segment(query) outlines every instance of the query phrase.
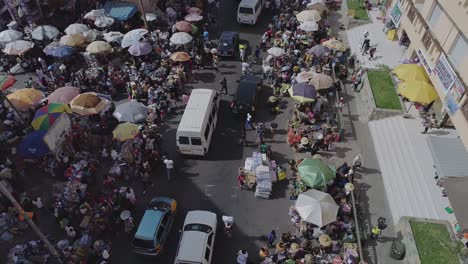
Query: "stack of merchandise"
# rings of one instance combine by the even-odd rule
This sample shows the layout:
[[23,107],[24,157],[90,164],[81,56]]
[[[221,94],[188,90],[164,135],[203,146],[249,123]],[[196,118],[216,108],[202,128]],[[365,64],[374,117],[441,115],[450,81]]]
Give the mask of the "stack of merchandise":
[[257,184],[256,188],[255,195],[258,198],[269,199],[270,196],[272,191],[272,183],[270,170],[268,166],[261,165],[256,167],[256,176]]

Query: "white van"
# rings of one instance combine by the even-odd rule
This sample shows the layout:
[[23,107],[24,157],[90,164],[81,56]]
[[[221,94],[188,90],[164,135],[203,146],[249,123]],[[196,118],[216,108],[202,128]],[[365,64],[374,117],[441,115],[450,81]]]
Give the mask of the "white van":
[[219,102],[220,99],[216,91],[208,89],[193,89],[176,133],[176,139],[178,150],[181,154],[203,156],[208,152],[212,136],[216,127],[218,114]]
[[217,226],[217,218],[216,214],[208,211],[203,211],[197,210],[188,212],[184,222],[183,228],[174,264],[210,264],[212,260],[213,250]]
[[257,23],[259,16],[260,16],[263,9],[264,0],[242,0],[239,4],[237,15],[237,19],[238,23],[248,24],[253,25]]

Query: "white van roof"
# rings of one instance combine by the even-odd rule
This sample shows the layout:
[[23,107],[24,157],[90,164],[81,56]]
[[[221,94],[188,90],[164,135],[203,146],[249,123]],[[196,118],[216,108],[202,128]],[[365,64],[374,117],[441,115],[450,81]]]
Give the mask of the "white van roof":
[[239,4],[239,6],[243,6],[250,7],[254,6],[261,0],[242,0]]
[[204,224],[210,226],[214,230],[216,230],[217,221],[217,217],[215,213],[209,211],[195,210],[194,211],[190,211],[188,212],[184,222],[184,226],[188,224]]
[[216,91],[209,89],[195,89],[191,91],[190,97],[181,120],[178,127],[178,131],[195,132],[201,133],[203,128],[201,127],[204,122],[204,118],[208,118],[209,114],[205,116],[202,114],[211,109],[213,99],[216,95]]
[[204,257],[205,250],[208,234],[198,231],[184,231],[182,239],[180,243],[180,247],[178,251],[177,260],[180,261],[197,262],[202,263],[202,260]]

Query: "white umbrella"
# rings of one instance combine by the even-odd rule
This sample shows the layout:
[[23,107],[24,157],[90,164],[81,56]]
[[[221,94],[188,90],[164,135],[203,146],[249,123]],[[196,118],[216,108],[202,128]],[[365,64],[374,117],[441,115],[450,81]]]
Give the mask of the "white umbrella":
[[112,31],[104,34],[104,40],[110,43],[111,42],[118,42],[122,41],[122,40],[124,36],[125,35],[120,32],[116,31]]
[[114,22],[115,21],[114,18],[106,16],[101,16],[97,18],[94,23],[97,27],[104,28],[112,25]]
[[11,42],[6,45],[3,51],[5,54],[12,55],[19,55],[23,54],[28,51],[34,47],[34,43],[28,41],[22,40],[17,40],[12,42]]
[[9,43],[16,40],[20,40],[22,38],[23,34],[22,32],[14,30],[9,29],[1,32],[0,33],[0,42],[5,43]]
[[90,43],[97,40],[98,38],[101,34],[101,32],[95,29],[90,29],[92,30],[87,31],[81,34],[85,37],[86,42]]
[[108,52],[112,50],[112,46],[106,42],[104,41],[94,41],[87,46],[86,51],[92,54],[102,53],[104,52]]
[[299,73],[295,78],[298,83],[305,83],[310,81],[310,79],[312,79],[315,74],[314,72],[310,71],[304,71],[300,73]]
[[192,37],[192,36],[187,33],[183,32],[178,32],[176,33],[175,33],[171,36],[170,41],[173,44],[179,45],[183,45],[191,42],[193,38]]
[[275,57],[279,57],[285,55],[285,53],[284,49],[277,47],[273,47],[269,49],[268,48],[267,53]]
[[304,10],[296,15],[297,20],[300,22],[311,21],[311,20],[315,21],[319,21],[321,18],[321,17],[320,13],[316,10]]
[[85,32],[91,30],[86,25],[78,23],[77,23],[69,25],[65,30],[65,32],[67,35],[76,34],[81,34]]
[[300,27],[299,25],[299,29],[303,30],[307,32],[319,31],[318,30],[318,26],[317,22],[313,21],[307,21],[303,23],[301,23]]
[[336,221],[336,219],[339,207],[333,199],[328,193],[323,192],[313,189],[309,190],[309,191],[299,194],[297,201],[296,199],[295,207],[300,216],[301,216],[302,220],[316,225],[320,227]]
[[85,14],[84,18],[87,19],[96,20],[98,17],[106,15],[105,14],[105,10],[103,9],[96,9],[91,11],[86,14]]
[[137,43],[138,43],[143,36],[148,33],[148,30],[144,29],[134,29],[125,34],[122,40],[121,45],[122,48],[125,48]]
[[201,21],[203,18],[204,17],[198,14],[192,13],[191,13],[187,15],[186,15],[184,19],[186,21],[190,22],[194,22]]
[[[153,21],[157,19],[157,15],[153,13],[145,13],[146,20],[149,21]],[[143,20],[143,16],[141,16],[142,21]]]
[[56,38],[60,34],[59,30],[55,27],[48,25],[41,25],[43,26],[39,26],[32,31],[31,36],[33,39],[40,40],[52,40]]

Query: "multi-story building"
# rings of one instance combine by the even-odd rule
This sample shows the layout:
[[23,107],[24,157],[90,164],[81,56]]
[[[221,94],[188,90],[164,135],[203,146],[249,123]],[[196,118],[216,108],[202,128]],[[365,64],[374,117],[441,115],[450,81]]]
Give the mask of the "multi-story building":
[[387,14],[398,29],[398,37],[408,36],[410,42],[408,50],[409,57],[418,58],[426,70],[439,95],[443,106],[438,114],[455,127],[466,148],[468,149],[468,100],[465,91],[468,78],[468,0],[392,0]]

